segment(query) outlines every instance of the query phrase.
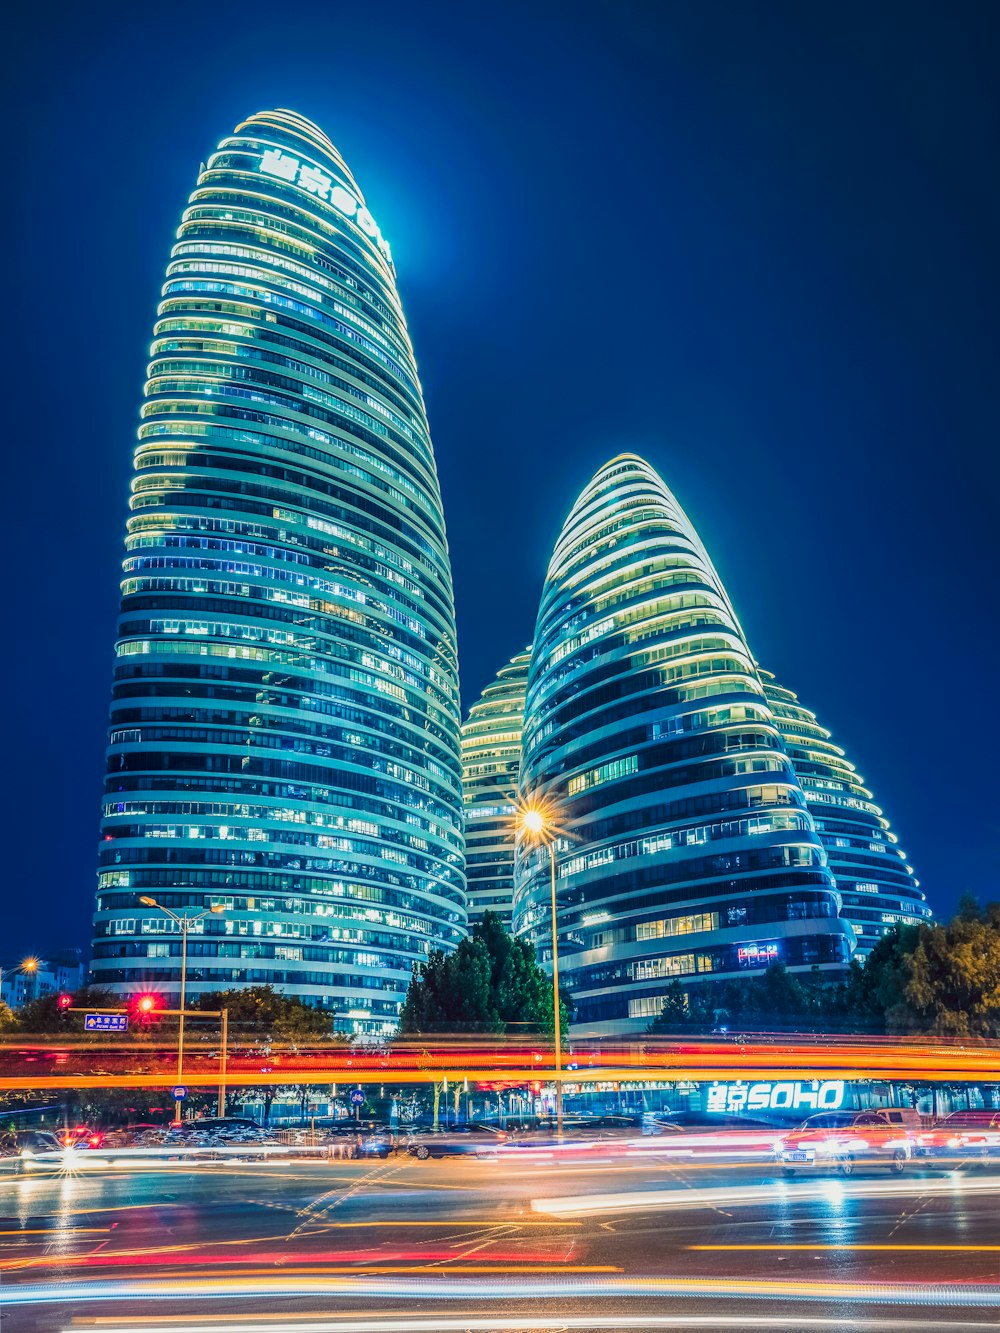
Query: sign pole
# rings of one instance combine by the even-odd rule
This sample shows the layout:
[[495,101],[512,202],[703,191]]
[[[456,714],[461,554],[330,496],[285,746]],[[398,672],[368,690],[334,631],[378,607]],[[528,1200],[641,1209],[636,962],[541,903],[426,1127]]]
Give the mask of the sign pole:
[[221,1035],[220,1080],[218,1095],[217,1115],[221,1118],[225,1116],[226,1104],[226,1082],[227,1060],[228,1028],[228,1008],[223,1008],[221,1012]]

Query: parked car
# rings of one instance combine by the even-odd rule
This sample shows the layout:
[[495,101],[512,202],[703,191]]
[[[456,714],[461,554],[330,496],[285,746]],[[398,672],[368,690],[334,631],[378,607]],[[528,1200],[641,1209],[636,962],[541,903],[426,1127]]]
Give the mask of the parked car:
[[804,1169],[836,1170],[843,1176],[851,1176],[860,1164],[870,1163],[888,1166],[894,1173],[902,1173],[915,1153],[915,1139],[905,1126],[891,1122],[882,1111],[871,1110],[859,1112],[826,1112],[809,1117],[799,1128],[781,1136],[774,1142],[774,1155],[787,1176]]

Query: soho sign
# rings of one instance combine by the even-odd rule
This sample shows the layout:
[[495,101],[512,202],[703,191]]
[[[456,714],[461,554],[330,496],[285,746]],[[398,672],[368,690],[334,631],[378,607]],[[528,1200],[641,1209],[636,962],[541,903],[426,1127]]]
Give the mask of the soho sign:
[[713,1085],[706,1090],[706,1111],[738,1113],[744,1111],[785,1110],[807,1109],[821,1111],[838,1110],[843,1104],[845,1089],[844,1081],[813,1081],[812,1083],[790,1082],[739,1084],[727,1086]]
[[376,244],[387,260],[391,262],[390,250],[371,214],[345,187],[334,183],[332,178],[320,169],[283,152],[279,149],[267,149],[262,155],[259,168],[260,172],[297,185],[306,192],[330,204],[342,215],[355,221],[358,227]]

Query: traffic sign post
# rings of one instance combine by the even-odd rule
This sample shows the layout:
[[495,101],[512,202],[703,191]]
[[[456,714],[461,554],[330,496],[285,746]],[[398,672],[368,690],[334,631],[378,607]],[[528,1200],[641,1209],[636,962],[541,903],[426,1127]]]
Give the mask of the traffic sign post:
[[124,1032],[128,1030],[129,1020],[127,1014],[86,1013],[85,1018],[85,1031],[118,1032]]
[[365,1100],[365,1092],[360,1088],[356,1088],[350,1092],[350,1100],[355,1110],[355,1117],[356,1121],[360,1121],[360,1109]]
[[182,1085],[176,1085],[171,1090],[171,1094],[175,1101],[178,1102],[185,1100],[188,1092],[187,1087]]

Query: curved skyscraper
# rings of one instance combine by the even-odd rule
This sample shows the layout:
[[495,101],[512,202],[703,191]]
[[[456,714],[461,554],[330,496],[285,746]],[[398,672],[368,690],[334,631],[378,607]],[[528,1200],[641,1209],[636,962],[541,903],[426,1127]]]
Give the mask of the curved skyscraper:
[[932,912],[886,818],[854,767],[813,713],[801,705],[795,693],[779,685],[771,674],[760,670],[767,698],[822,840],[842,901],[841,915],[855,927],[858,954],[865,957],[889,929],[900,924],[916,924],[930,920]]
[[516,808],[510,797],[517,791],[523,716],[531,647],[512,658],[471,708],[462,729],[463,782],[465,805],[466,866],[469,920],[472,925],[487,909],[497,913],[509,928],[511,921],[514,853],[513,821]]
[[[722,583],[692,525],[657,473],[641,459],[626,454],[602,467],[574,505],[555,548],[541,597],[526,697],[520,789],[521,799],[556,803],[566,834],[558,843],[560,976],[576,1004],[576,1032],[641,1030],[660,1010],[667,985],[675,978],[694,983],[758,973],[776,960],[793,969],[841,969],[849,958],[853,932],[838,917],[839,903],[826,858],[782,742],[749,648]],[[548,853],[520,846],[515,867],[514,926],[545,955],[551,951]]]
[[421,390],[388,246],[340,154],[315,124],[282,110],[255,114],[221,142],[201,172],[181,221],[157,314],[135,459],[114,674],[92,966],[97,981],[123,991],[149,986],[177,993],[181,944],[171,915],[219,909],[190,927],[189,992],[266,981],[332,1011],[338,1030],[378,1035],[392,1029],[414,965],[433,947],[451,947],[465,932],[458,679],[452,585],[441,500]]

